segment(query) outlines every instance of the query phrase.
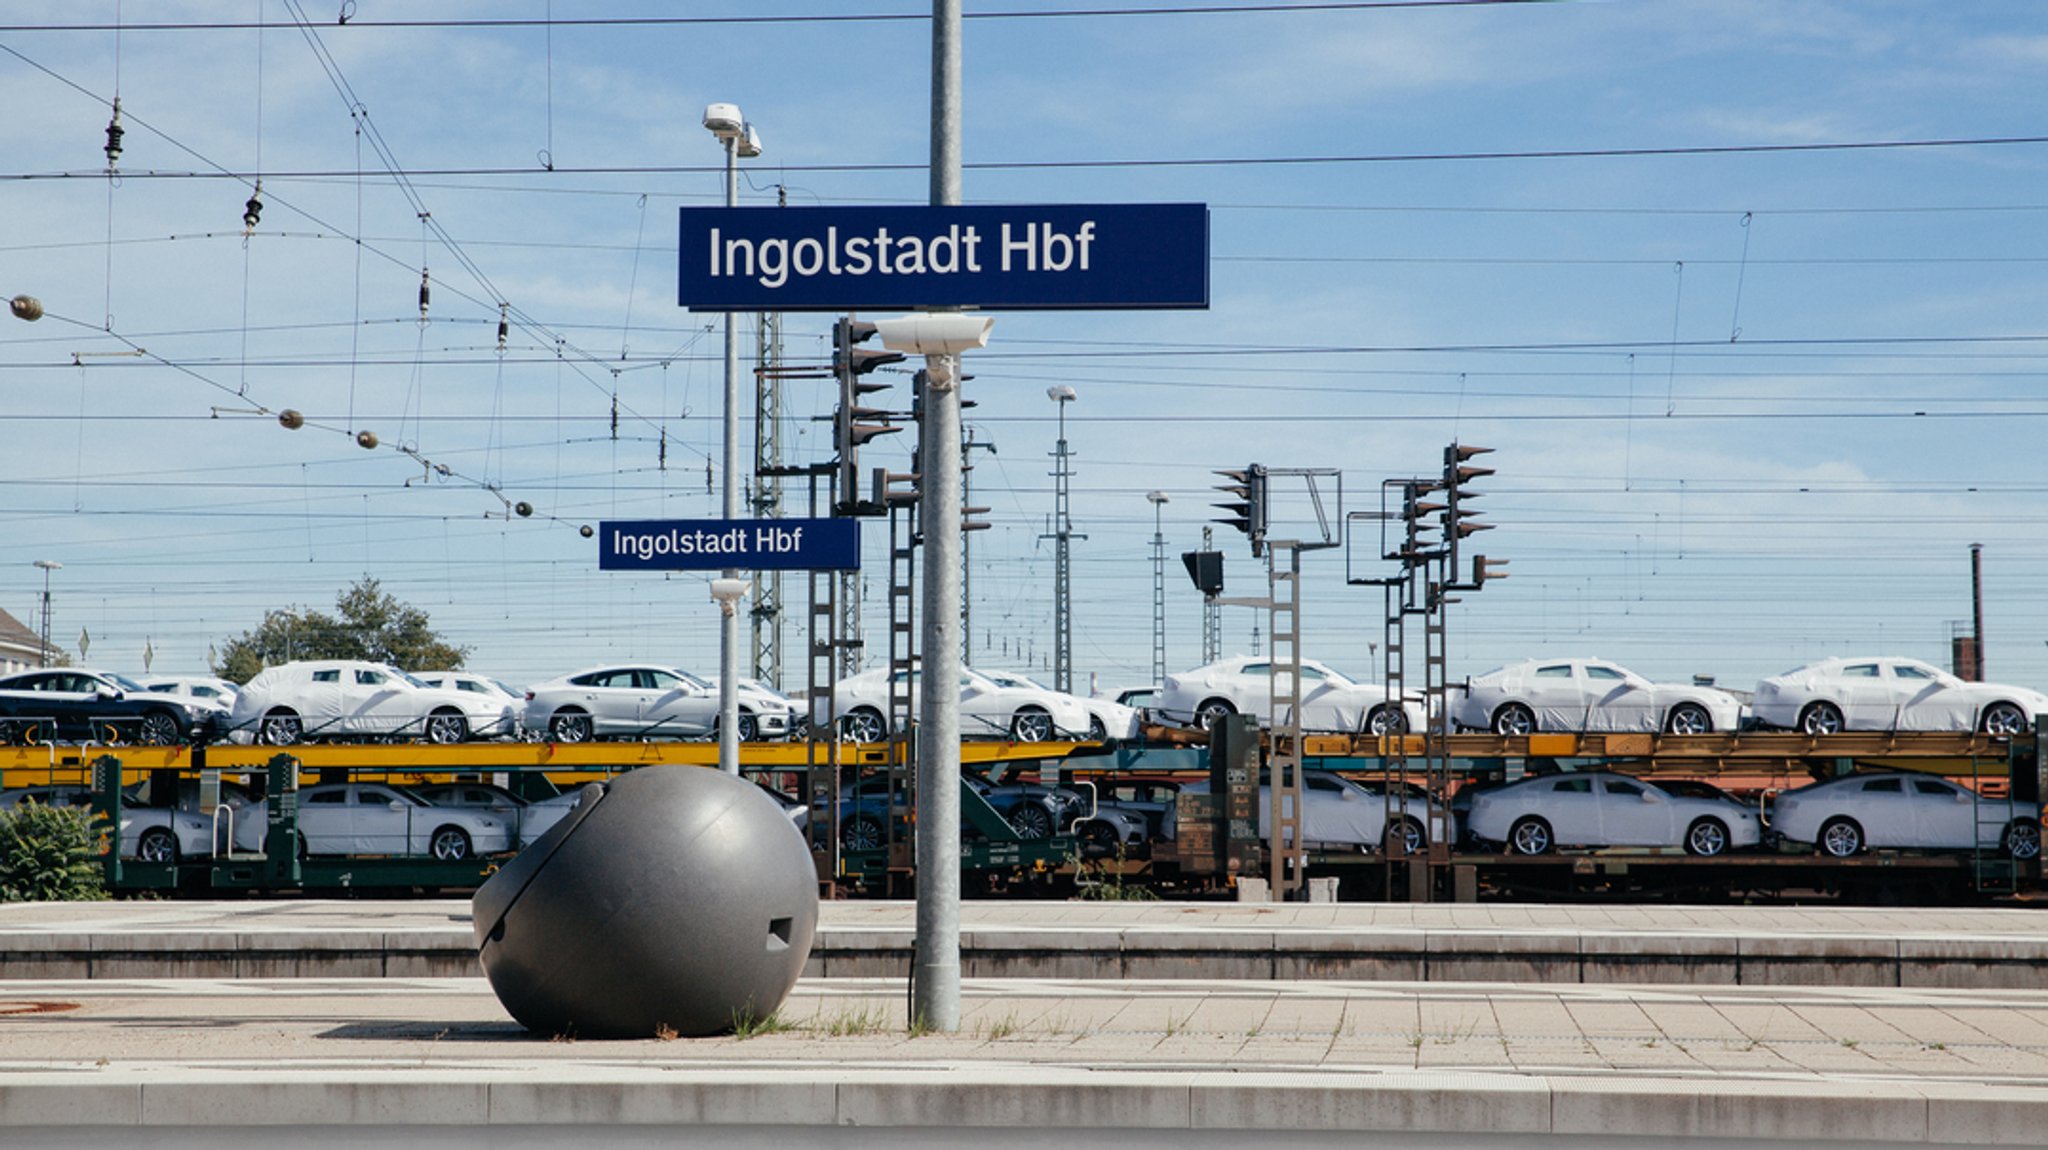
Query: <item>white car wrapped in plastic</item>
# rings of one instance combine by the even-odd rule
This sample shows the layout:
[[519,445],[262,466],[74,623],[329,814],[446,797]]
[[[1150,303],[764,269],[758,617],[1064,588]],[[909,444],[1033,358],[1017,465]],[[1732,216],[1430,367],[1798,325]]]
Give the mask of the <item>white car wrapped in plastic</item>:
[[1452,708],[1457,726],[1507,735],[1524,735],[1541,731],[1594,732],[1641,731],[1698,734],[1739,729],[1742,703],[1730,693],[1703,685],[1653,682],[1617,664],[1594,658],[1525,659],[1471,678]]
[[[1091,741],[1138,738],[1142,733],[1143,718],[1137,709],[1112,699],[1069,695],[1077,700],[1090,716],[1085,738]],[[1022,673],[982,669],[979,673],[1001,686],[1050,691],[1054,690]]]
[[[1091,715],[1081,699],[1034,685],[1007,686],[973,670],[963,669],[960,676],[959,725],[962,738],[1005,738],[1019,742],[1043,742],[1085,739],[1090,728]],[[878,742],[890,737],[891,685],[908,695],[915,710],[919,672],[876,668],[840,680],[833,696],[842,736],[854,742]],[[813,719],[822,724],[822,714]]]
[[[1427,715],[1418,696],[1396,701],[1391,690],[1382,684],[1354,680],[1324,663],[1301,659],[1301,728],[1306,731],[1389,735],[1424,730]],[[1238,656],[1167,676],[1151,707],[1153,713],[1168,721],[1205,728],[1219,716],[1235,714],[1257,715],[1261,726],[1270,726],[1271,657]]]
[[1917,659],[1892,657],[1829,658],[1759,681],[1751,699],[1751,713],[1760,724],[1821,736],[1847,730],[1912,731],[1980,731],[1988,734],[2011,736],[2031,732],[2037,715],[2048,711],[2048,695],[2026,687],[1967,681]]
[[233,741],[281,745],[319,740],[370,738],[414,738],[437,744],[460,743],[485,732],[500,733],[512,731],[517,716],[509,702],[492,702],[483,696],[429,687],[390,665],[356,660],[309,660],[276,665],[259,672],[238,693],[228,719]]

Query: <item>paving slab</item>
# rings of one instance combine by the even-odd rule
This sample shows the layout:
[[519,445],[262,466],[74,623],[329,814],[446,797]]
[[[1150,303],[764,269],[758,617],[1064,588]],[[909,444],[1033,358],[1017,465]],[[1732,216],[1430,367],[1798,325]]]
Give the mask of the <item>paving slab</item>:
[[[1496,980],[1638,984],[1945,986],[2048,989],[2048,916],[2036,908],[1644,907],[1378,904],[1054,903],[968,901],[961,906],[963,974],[980,977],[1451,981]],[[415,900],[267,900],[0,905],[0,980],[51,977],[457,977],[476,973],[467,900]],[[892,977],[906,971],[914,938],[914,905],[897,902],[825,902],[807,977]]]
[[[2048,1052],[2033,1027],[1938,1045],[1920,1032],[1951,1034],[1959,1008],[2032,1016],[2048,1010],[2044,992],[1893,988],[1706,988],[1199,980],[965,980],[959,1033],[911,1032],[900,979],[803,979],[770,1026],[749,1037],[599,1042],[530,1034],[506,1017],[482,979],[333,979],[21,980],[0,992],[0,1141],[22,1145],[149,1132],[150,1145],[176,1145],[179,1130],[219,1138],[294,1125],[294,1135],[352,1128],[361,1146],[401,1143],[424,1127],[496,1131],[517,1146],[526,1127],[576,1128],[579,1145],[638,1134],[775,1127],[785,1146],[855,1125],[921,1144],[946,1136],[1002,1147],[1073,1130],[1129,1130],[1174,1138],[1135,1145],[1218,1146],[1203,1131],[1259,1132],[1298,1139],[1395,1131],[1417,1138],[1524,1139],[1518,1145],[1629,1145],[1695,1138],[1761,1145],[2037,1145],[2048,1113]],[[1781,1021],[1805,1013],[1896,1038],[1857,1043],[1750,1033],[1738,1020]],[[1656,1038],[1645,1038],[1644,1017],[1661,1011]]]

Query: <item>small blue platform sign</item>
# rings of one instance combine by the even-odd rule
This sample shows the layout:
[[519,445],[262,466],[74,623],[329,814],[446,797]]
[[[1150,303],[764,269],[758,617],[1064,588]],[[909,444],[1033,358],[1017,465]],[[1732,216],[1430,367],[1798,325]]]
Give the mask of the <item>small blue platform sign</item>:
[[858,570],[860,563],[858,524],[854,519],[740,519],[601,521],[599,532],[599,570]]
[[1196,202],[1159,204],[725,208],[680,208],[678,303],[697,311],[825,311],[969,307],[1002,310],[1201,309],[1209,306],[1209,219],[1207,206]]

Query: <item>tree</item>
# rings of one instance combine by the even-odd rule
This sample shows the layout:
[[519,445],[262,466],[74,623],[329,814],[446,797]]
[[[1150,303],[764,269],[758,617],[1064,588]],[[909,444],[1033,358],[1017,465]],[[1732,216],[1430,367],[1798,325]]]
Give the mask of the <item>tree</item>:
[[427,613],[384,592],[376,578],[366,576],[336,597],[338,617],[303,608],[269,610],[258,628],[226,641],[214,666],[216,675],[243,684],[268,665],[302,659],[358,659],[391,664],[405,670],[459,670],[472,648],[447,643],[431,629]]

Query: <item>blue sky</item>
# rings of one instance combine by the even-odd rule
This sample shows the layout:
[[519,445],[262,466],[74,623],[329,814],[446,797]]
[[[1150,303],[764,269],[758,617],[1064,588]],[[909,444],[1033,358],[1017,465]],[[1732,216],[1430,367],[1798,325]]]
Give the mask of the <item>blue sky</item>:
[[[1382,478],[1434,472],[1450,439],[1493,447],[1482,548],[1513,573],[1455,608],[1454,675],[1535,653],[1603,654],[1660,679],[1710,673],[1731,687],[1829,653],[1907,653],[1945,664],[1951,625],[1969,617],[1969,544],[1983,543],[1988,666],[1993,679],[2048,684],[2042,437],[2048,423],[2048,204],[2044,143],[1956,143],[2039,136],[2048,94],[2048,28],[2036,3],[1636,2],[1038,17],[1068,4],[967,3],[965,198],[987,203],[1201,201],[1212,206],[1212,306],[1207,312],[1004,314],[973,366],[974,500],[994,508],[970,566],[974,662],[1043,670],[1052,652],[1052,385],[1073,386],[1076,681],[1135,682],[1150,677],[1152,489],[1171,554],[1197,545],[1219,467],[1341,468],[1347,510],[1376,510]],[[0,154],[0,293],[38,295],[49,318],[0,324],[0,605],[33,626],[43,558],[56,560],[54,634],[97,666],[189,673],[273,606],[321,606],[364,573],[422,609],[484,669],[518,683],[624,656],[716,669],[716,628],[702,577],[599,573],[584,522],[717,514],[721,367],[716,320],[675,306],[675,210],[721,197],[720,150],[697,121],[706,102],[740,103],[767,146],[745,169],[743,204],[918,204],[927,190],[928,26],[920,19],[395,27],[391,21],[921,14],[919,3],[355,3],[344,27],[335,4],[81,2],[57,16],[74,30],[0,30],[0,102],[12,110]],[[1346,551],[1306,559],[1304,653],[1366,673],[1381,637],[1379,593],[1346,584]],[[821,383],[786,387],[785,460],[823,459],[832,397]],[[1167,580],[1170,670],[1198,662],[1198,599],[1173,562]],[[826,316],[786,317],[784,360],[816,364],[828,354]],[[1262,591],[1264,571],[1225,527],[1231,594]],[[877,646],[884,593],[879,525],[870,525],[867,614]],[[127,131],[115,182],[100,148],[117,90]],[[1250,650],[1254,612],[1227,611],[1225,653]],[[801,688],[801,611],[791,609],[785,687]],[[1311,531],[1305,499],[1283,493],[1278,531]],[[875,442],[870,461],[908,469],[904,434]],[[258,173],[265,207],[252,236],[239,219]],[[426,324],[416,304],[423,266],[433,286]],[[236,27],[141,30],[137,20]],[[500,302],[519,320],[497,349]],[[884,401],[908,407],[907,373]]]

